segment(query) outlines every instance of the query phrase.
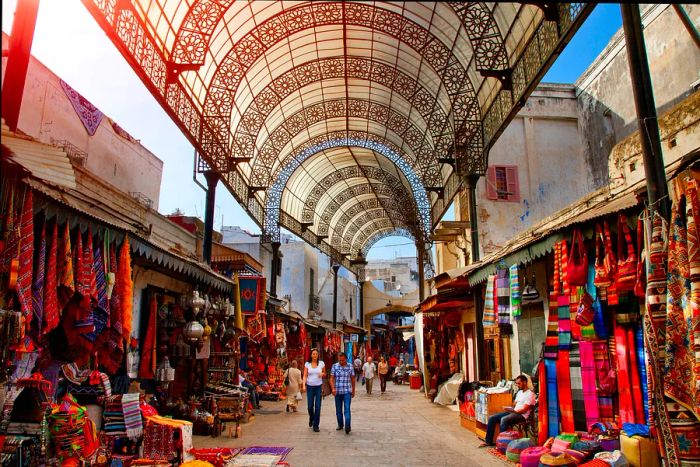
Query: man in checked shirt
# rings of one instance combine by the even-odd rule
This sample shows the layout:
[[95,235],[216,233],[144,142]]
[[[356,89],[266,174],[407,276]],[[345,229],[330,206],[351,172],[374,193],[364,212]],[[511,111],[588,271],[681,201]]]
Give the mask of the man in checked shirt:
[[[353,366],[348,364],[347,357],[343,352],[338,352],[338,362],[332,365],[330,376],[330,382],[332,393],[335,399],[336,414],[338,425],[336,430],[340,430],[345,429],[346,434],[349,434],[351,430],[351,400],[355,394],[355,383]],[[343,417],[343,410],[344,412],[344,420]]]

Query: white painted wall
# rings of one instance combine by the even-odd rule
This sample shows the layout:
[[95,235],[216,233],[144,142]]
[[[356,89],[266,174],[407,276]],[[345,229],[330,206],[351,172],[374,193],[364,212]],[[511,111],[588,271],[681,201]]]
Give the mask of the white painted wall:
[[[29,63],[18,128],[41,142],[52,144],[57,140],[66,140],[88,154],[86,168],[126,193],[140,192],[152,201],[152,208],[158,209],[163,162],[140,143],[134,143],[116,134],[106,115],[92,137],[88,134],[59,83],[59,77],[32,56]],[[3,51],[8,45],[8,36],[3,32],[2,37]],[[7,58],[2,58],[3,77]]]

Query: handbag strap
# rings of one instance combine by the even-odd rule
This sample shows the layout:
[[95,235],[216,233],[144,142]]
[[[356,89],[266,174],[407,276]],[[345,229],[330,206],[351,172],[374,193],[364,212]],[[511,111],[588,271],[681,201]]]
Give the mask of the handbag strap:
[[[630,230],[627,224],[627,220],[623,213],[618,216],[618,241],[617,250],[618,261],[624,261],[631,258],[636,258]],[[623,240],[627,250],[627,255],[624,256]]]
[[597,266],[602,266],[604,261],[603,242],[603,231],[601,225],[597,223],[596,227],[596,231],[595,235],[596,239],[596,260],[595,262]]
[[561,246],[559,242],[556,242],[554,248],[554,261],[553,284],[553,289],[555,297],[559,295],[560,289],[560,262]]
[[581,231],[578,229],[574,229],[572,236],[571,247],[571,254],[569,258],[569,263],[573,262],[575,264],[582,264],[585,253],[583,243],[583,237]]
[[568,263],[568,251],[567,244],[566,240],[561,240],[561,249],[560,260],[561,274],[562,290],[565,295],[569,295],[570,289],[568,279],[568,272],[566,266]]

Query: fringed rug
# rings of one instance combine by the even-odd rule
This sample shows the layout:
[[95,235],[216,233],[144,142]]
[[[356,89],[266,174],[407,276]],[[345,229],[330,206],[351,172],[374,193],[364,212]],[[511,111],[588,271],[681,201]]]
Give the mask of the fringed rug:
[[244,449],[239,455],[271,455],[280,456],[281,460],[285,460],[293,448],[286,447],[270,446],[252,446]]
[[239,454],[228,462],[227,461],[226,467],[276,467],[278,463],[282,462],[282,458],[278,455],[262,454]]

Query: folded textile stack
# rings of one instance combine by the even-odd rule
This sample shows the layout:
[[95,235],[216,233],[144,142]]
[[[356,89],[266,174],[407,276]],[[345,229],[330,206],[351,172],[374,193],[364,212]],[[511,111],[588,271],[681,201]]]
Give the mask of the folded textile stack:
[[124,420],[124,416],[122,408],[122,395],[113,395],[115,396],[110,396],[105,399],[105,408],[103,414],[103,423],[102,428],[106,435],[111,436],[126,436],[126,429]]
[[71,395],[67,395],[57,404],[52,405],[52,409],[49,418],[49,428],[52,441],[57,457],[63,461],[67,459],[83,459],[92,455],[99,446],[99,442],[94,423],[88,418],[86,408],[79,405]]

